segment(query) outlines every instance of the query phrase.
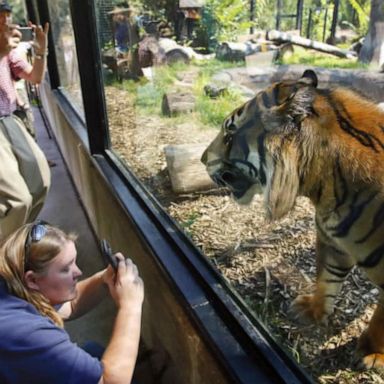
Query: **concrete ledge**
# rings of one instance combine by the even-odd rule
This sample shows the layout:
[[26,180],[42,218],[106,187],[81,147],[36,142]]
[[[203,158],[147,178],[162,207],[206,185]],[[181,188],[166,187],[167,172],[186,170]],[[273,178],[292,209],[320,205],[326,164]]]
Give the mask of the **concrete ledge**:
[[341,69],[331,69],[299,65],[293,65],[291,66],[277,66],[261,68],[252,67],[248,68],[238,68],[225,70],[225,73],[230,76],[233,81],[256,90],[263,88],[269,83],[279,81],[285,79],[298,79],[306,69],[312,69],[317,73],[319,80],[319,86],[323,88],[337,85],[342,86],[351,87],[377,102],[384,102],[384,73],[372,71]]

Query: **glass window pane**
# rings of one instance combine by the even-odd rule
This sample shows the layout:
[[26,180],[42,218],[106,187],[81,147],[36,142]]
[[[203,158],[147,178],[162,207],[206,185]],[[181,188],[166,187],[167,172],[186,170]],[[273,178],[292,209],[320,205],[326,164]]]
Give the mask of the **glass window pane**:
[[67,96],[78,113],[84,120],[84,112],[81,92],[77,58],[72,22],[70,14],[69,0],[49,0],[48,4],[50,16],[53,26],[52,31],[54,43],[54,47],[48,47],[55,50],[60,80],[60,88]]
[[[277,3],[281,4],[280,15],[280,28],[284,31],[295,29],[298,22],[295,15],[298,4],[305,4],[301,14],[301,36],[309,35],[319,40],[323,39],[325,27],[330,28],[333,5],[329,2],[311,11],[311,6],[302,1],[248,1],[188,0],[177,2],[161,2],[170,6],[159,9],[158,2],[139,0],[130,2],[131,8],[122,4],[117,10],[111,1],[97,1],[98,31],[104,66],[104,84],[112,148],[191,238],[204,254],[243,298],[251,310],[291,354],[319,382],[329,369],[326,358],[320,362],[312,335],[301,333],[294,322],[287,320],[287,307],[298,294],[310,292],[316,274],[314,210],[308,198],[298,198],[295,208],[282,220],[272,223],[266,221],[262,195],[256,195],[252,203],[245,208],[235,203],[227,191],[214,185],[200,160],[203,151],[217,134],[226,116],[267,86],[279,63],[298,62],[290,46],[278,52],[287,52],[287,56],[276,62],[277,44],[266,40],[266,31],[276,28]],[[319,53],[294,47],[303,57],[301,64],[315,63]],[[343,62],[338,58],[333,59],[320,57],[319,65],[340,66]],[[333,346],[344,342],[339,338],[326,340],[325,347],[331,355]],[[346,323],[355,319],[350,311],[337,319]],[[343,370],[343,362],[341,358],[332,368]],[[244,138],[243,149],[247,149],[248,141]]]

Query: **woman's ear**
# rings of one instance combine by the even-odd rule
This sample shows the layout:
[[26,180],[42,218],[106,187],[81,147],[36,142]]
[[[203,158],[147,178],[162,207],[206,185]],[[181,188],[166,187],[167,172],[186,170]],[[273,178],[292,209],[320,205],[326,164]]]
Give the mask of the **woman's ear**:
[[37,280],[36,275],[34,271],[29,270],[25,272],[24,277],[25,283],[28,288],[33,290],[40,291],[40,288],[37,282]]

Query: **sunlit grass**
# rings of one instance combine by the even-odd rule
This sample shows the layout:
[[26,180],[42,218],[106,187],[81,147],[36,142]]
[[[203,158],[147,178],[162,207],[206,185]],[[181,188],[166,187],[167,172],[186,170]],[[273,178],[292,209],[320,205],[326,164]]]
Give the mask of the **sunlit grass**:
[[308,50],[304,48],[298,47],[295,46],[293,54],[289,57],[283,59],[280,63],[287,65],[299,64],[320,67],[329,68],[352,69],[360,69],[367,68],[367,65],[358,62],[357,58],[350,59],[342,58],[328,54],[312,50]]
[[[172,87],[176,82],[182,80],[182,76],[183,72],[192,71],[196,71],[196,80],[191,89],[196,99],[196,114],[203,126],[220,127],[223,120],[235,107],[241,105],[244,100],[238,92],[231,90],[216,99],[212,99],[205,95],[204,90],[204,86],[209,83],[212,76],[224,69],[239,66],[234,63],[227,63],[213,59],[201,62],[195,62],[189,66],[178,63],[168,66],[155,67],[153,70],[153,80],[149,81],[145,79],[135,82],[131,80],[115,81],[111,84],[117,88],[127,91],[139,113],[157,115],[161,117],[161,105],[163,97]],[[177,119],[182,121],[191,118],[188,116],[182,117],[178,116]]]
[[209,60],[195,61],[194,64],[199,69],[201,77],[202,75],[211,76],[220,71],[223,70],[230,68],[234,68],[245,67],[245,62],[227,62],[215,59],[211,59]]
[[228,115],[232,111],[238,106],[240,106],[243,102],[241,95],[234,91],[229,90],[227,94],[219,97],[215,99],[212,99],[207,96],[203,94],[199,95],[197,99],[196,105],[196,109],[199,114],[201,122],[205,125],[220,128],[223,121]]
[[225,118],[233,109],[242,104],[245,100],[239,92],[229,87],[225,93],[214,99],[207,96],[204,91],[204,86],[210,83],[212,75],[219,72],[224,69],[233,67],[234,63],[224,63],[217,60],[213,60],[205,66],[199,66],[199,75],[194,87],[194,91],[196,98],[196,110],[200,116],[200,120],[204,125],[219,128]]

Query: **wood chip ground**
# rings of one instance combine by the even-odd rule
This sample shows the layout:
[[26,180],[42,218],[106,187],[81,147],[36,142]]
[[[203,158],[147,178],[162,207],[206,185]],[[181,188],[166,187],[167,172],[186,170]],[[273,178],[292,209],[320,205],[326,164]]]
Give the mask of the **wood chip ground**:
[[354,348],[358,337],[366,326],[373,312],[378,292],[356,268],[345,283],[336,304],[336,309],[327,327],[300,327],[288,318],[287,309],[297,294],[311,292],[315,276],[314,242],[315,238],[312,204],[305,198],[298,198],[295,209],[280,221],[272,223],[265,222],[261,196],[257,196],[250,207],[240,207],[223,191],[191,194],[182,196],[173,195],[167,173],[163,147],[169,144],[209,142],[217,133],[212,130],[208,131],[197,126],[192,115],[189,123],[181,123],[176,119],[166,119],[155,116],[144,116],[136,115],[127,92],[108,86],[106,92],[112,147],[158,199],[169,213],[174,218],[230,284],[242,297],[254,314],[260,319],[283,348],[319,383],[384,383],[384,374],[377,371],[358,372],[352,369]]

